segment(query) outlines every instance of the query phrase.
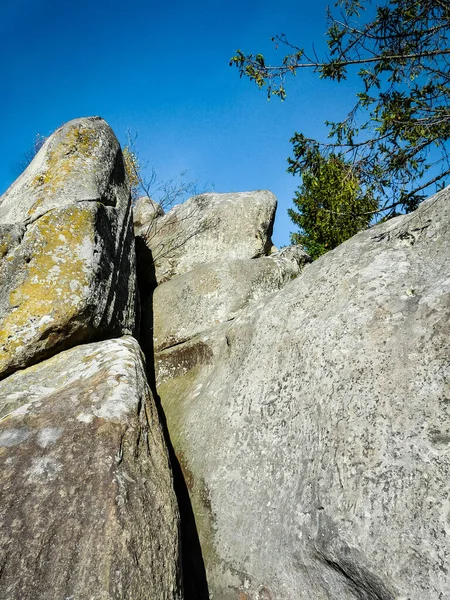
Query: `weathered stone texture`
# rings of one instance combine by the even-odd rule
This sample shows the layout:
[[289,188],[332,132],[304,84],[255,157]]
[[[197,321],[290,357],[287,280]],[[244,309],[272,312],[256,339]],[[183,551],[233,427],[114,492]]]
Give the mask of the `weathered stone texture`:
[[133,333],[136,329],[135,254],[129,189],[124,170],[120,146],[108,125],[98,117],[71,121],[51,136],[25,172],[0,199],[0,378],[78,343]]
[[136,201],[133,207],[133,216],[134,232],[136,236],[146,237],[152,235],[152,233],[156,227],[156,221],[159,217],[164,216],[165,213],[161,205],[157,203],[147,196],[141,196]]
[[252,258],[268,255],[272,249],[271,236],[276,207],[276,200],[272,192],[262,191],[222,194],[210,193],[192,197],[183,204],[174,206],[169,212],[146,225],[141,221],[139,225],[142,231],[147,231],[146,240],[155,261],[156,280],[160,283],[189,271],[199,264],[221,260],[228,260]]
[[309,266],[300,277],[279,292],[257,301],[231,321],[157,355],[158,387],[174,447],[185,472],[196,517],[212,595],[215,600],[441,600],[450,596],[449,552],[450,410],[449,382],[450,252],[450,188],[423,203],[418,210],[361,233]]
[[[153,334],[155,351],[159,351],[172,345],[185,341],[218,324],[235,318],[239,312],[250,304],[271,293],[282,288],[288,282],[298,276],[304,266],[311,259],[298,247],[288,247],[267,257],[226,261],[218,261],[197,266],[187,273],[173,278],[155,289],[152,300],[153,312]],[[151,331],[144,334],[150,335]]]
[[122,155],[119,144],[112,130],[104,120],[98,117],[74,119],[65,124],[49,137],[28,167],[10,187],[0,199],[0,223],[4,224],[30,222],[54,208],[59,208],[83,201],[97,201],[109,206],[116,207],[118,211],[126,212],[129,195],[129,188],[125,181],[125,174]]
[[1,563],[0,576],[0,597],[5,600],[58,600],[71,598],[79,600],[178,600],[182,598],[179,568],[179,520],[168,457],[155,405],[147,384],[142,356],[136,341],[129,337],[75,347],[39,364],[14,374],[0,382],[0,456],[2,479],[0,530]]

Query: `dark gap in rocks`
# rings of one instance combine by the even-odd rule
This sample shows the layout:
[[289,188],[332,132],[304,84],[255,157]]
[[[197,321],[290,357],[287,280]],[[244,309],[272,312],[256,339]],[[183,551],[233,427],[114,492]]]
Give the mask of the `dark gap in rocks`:
[[141,305],[140,333],[139,337],[142,350],[146,358],[146,367],[148,383],[154,397],[164,436],[169,455],[174,481],[174,487],[180,514],[181,564],[184,593],[184,600],[209,600],[209,594],[204,563],[193,511],[186,482],[179,462],[171,442],[166,419],[156,387],[153,336],[148,333],[153,331],[153,308],[152,304],[153,292],[156,286],[156,278],[152,254],[142,238],[137,235],[136,241],[137,279]]

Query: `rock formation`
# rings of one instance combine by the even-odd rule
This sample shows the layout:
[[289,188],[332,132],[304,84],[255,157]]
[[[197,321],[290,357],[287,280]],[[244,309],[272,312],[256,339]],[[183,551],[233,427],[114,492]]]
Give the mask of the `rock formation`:
[[276,206],[276,200],[273,194],[267,191],[248,193],[217,194],[213,193],[194,196],[183,204],[177,205],[165,215],[149,219],[148,225],[138,220],[136,233],[145,235],[146,241],[152,253],[157,282],[161,283],[191,270],[197,264],[217,260],[261,257],[268,254],[272,247],[271,236]]
[[[185,341],[217,324],[234,319],[243,309],[267,295],[282,288],[286,283],[298,276],[305,264],[311,259],[298,247],[284,249],[271,255],[253,259],[224,260],[200,264],[188,272],[158,286],[154,292],[152,307],[154,320],[153,325],[153,342],[157,351]],[[145,331],[144,336],[150,335],[150,331]]]
[[136,236],[147,237],[151,237],[156,225],[157,219],[165,214],[163,209],[160,204],[157,203],[147,196],[141,196],[136,201],[133,208],[133,214],[134,232]]
[[[189,273],[161,286],[162,302],[155,291],[154,316],[156,338],[167,331],[163,350],[156,354],[157,385],[174,447],[188,481],[206,566],[210,592],[216,600],[351,600],[437,599],[450,597],[448,480],[450,475],[449,380],[449,315],[450,188],[427,200],[417,211],[363,232],[314,263],[284,289],[257,300],[229,321],[214,325],[210,319],[201,333],[192,314],[204,302],[205,284],[187,283]],[[174,285],[179,278],[181,286],[173,291],[174,304],[162,290]],[[181,336],[174,338],[167,316],[169,312]],[[182,292],[188,284],[191,294],[192,310]],[[192,283],[199,279],[193,270]]]
[[0,597],[5,600],[118,599],[146,599],[179,600],[183,597],[180,567],[179,515],[166,446],[156,407],[147,382],[145,364],[137,341],[129,335],[137,331],[136,271],[130,193],[119,145],[109,126],[99,118],[73,120],[54,133],[24,173],[0,200],[0,380],[0,460],[1,464],[0,543]]
[[166,448],[155,405],[146,380],[144,365],[138,344],[131,336],[118,339],[77,346],[39,364],[14,374],[0,382],[0,432],[2,491],[0,540],[4,552],[0,580],[0,597],[6,599],[34,600],[38,598],[120,598],[132,600],[155,598],[166,600],[181,598],[179,563],[178,514]]
[[450,597],[448,484],[450,473],[449,320],[450,188],[441,192],[410,213],[363,232],[313,263],[298,246],[277,251],[270,243],[276,200],[268,191],[196,196],[165,213],[149,198],[138,199],[134,212],[134,240],[130,192],[119,145],[109,126],[99,117],[73,120],[51,136],[25,172],[0,199],[0,460],[1,464],[0,597],[6,600],[122,600],[442,600]]
[[0,288],[0,377],[19,369],[26,367],[78,343],[136,333],[135,257],[129,191],[119,144],[109,126],[99,118],[72,120],[52,135],[22,175],[0,199],[0,273],[2,284]]

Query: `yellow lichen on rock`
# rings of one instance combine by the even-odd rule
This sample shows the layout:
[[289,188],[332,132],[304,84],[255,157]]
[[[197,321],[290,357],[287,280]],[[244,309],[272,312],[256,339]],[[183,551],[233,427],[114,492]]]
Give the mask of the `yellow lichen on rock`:
[[[42,206],[44,201],[44,199],[39,197],[30,209],[29,209],[27,213],[27,217],[32,217],[37,213],[38,209]],[[42,175],[36,176],[35,180],[33,180],[33,184],[38,185],[42,185],[44,182],[44,175],[40,174]],[[38,181],[38,183],[34,182]]]
[[98,200],[110,206],[120,205],[124,209],[129,199],[129,187],[125,175],[122,155],[119,142],[106,122],[96,116],[71,121],[60,128],[49,137],[27,168],[0,198],[0,224],[28,223],[51,210],[86,200]]
[[106,337],[134,333],[136,325],[135,255],[130,216],[130,194],[119,143],[109,125],[98,116],[72,120],[50,136],[24,172],[0,198],[0,379],[75,345]]
[[92,261],[94,241],[95,221],[94,205],[76,207],[72,206],[47,213],[32,225],[25,236],[24,242],[32,248],[32,257],[30,261],[23,264],[24,272],[21,284],[10,291],[9,300],[11,309],[0,324],[0,373],[7,369],[9,364],[20,363],[21,357],[31,343],[38,343],[41,352],[45,352],[46,348],[57,343],[58,336],[67,337],[71,322],[82,314],[90,295],[90,285],[93,275],[93,265]]
[[[31,182],[32,187],[44,196],[55,195],[60,190],[66,186],[74,172],[80,172],[80,174],[85,170],[86,162],[92,160],[99,142],[94,131],[81,124],[73,124],[62,141],[52,149],[47,152],[44,170],[36,175]],[[26,214],[32,218],[41,206],[44,200],[40,196]]]
[[7,254],[8,250],[8,246],[7,242],[3,241],[0,244],[0,259],[2,258]]

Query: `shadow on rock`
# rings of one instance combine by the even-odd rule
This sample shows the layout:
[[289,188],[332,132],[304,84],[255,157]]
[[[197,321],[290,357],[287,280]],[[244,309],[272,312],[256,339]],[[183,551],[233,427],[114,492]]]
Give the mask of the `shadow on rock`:
[[152,302],[153,292],[156,286],[156,278],[152,253],[141,237],[137,236],[136,241],[137,267],[137,276],[141,301],[141,328],[140,343],[146,358],[148,383],[154,396],[165,438],[173,473],[174,486],[180,513],[182,574],[185,600],[208,600],[209,596],[204,563],[193,511],[187,487],[180,464],[171,442],[166,419],[157,391],[155,375],[153,337],[144,333],[153,331],[153,315]]

